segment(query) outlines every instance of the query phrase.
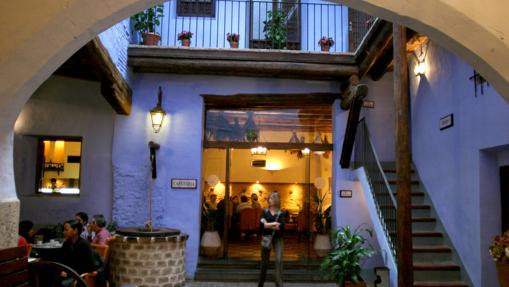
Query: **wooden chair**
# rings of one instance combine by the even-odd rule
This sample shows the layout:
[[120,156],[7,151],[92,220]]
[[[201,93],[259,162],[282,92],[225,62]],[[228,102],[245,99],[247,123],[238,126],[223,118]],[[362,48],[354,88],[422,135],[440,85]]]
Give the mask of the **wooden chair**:
[[105,266],[107,264],[109,259],[110,251],[109,245],[104,245],[96,244],[92,243],[91,245],[92,249],[93,249],[98,253],[102,260]]
[[256,231],[256,228],[253,223],[256,219],[255,220],[256,213],[255,209],[251,208],[246,208],[240,211],[240,225],[241,239],[243,233],[247,234],[251,234]]
[[92,272],[88,272],[80,275],[80,276],[86,283],[88,287],[94,287],[98,286],[97,282],[97,278],[98,272],[96,271]]
[[28,258],[26,255],[27,253],[27,248],[23,246],[0,250],[0,286],[4,287],[25,286],[29,286]]

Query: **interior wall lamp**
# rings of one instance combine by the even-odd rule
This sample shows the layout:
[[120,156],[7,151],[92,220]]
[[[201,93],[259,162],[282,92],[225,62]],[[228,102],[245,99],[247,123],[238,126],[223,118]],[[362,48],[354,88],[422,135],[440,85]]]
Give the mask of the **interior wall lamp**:
[[[428,50],[428,41],[425,41],[421,43],[420,48],[415,50],[413,54],[416,60],[416,63],[414,67],[414,72],[415,76],[424,76],[426,72],[426,58]],[[419,54],[418,56],[416,50],[420,50]]]
[[262,146],[257,146],[259,147],[255,147],[251,148],[251,155],[266,155],[267,153],[267,148]]
[[301,151],[304,156],[308,156],[310,153],[310,149],[306,147],[307,148],[305,148]]
[[166,113],[162,108],[161,104],[162,98],[162,90],[161,86],[159,86],[158,95],[158,99],[157,104],[150,112],[152,124],[153,129],[155,133],[159,132],[162,126]]

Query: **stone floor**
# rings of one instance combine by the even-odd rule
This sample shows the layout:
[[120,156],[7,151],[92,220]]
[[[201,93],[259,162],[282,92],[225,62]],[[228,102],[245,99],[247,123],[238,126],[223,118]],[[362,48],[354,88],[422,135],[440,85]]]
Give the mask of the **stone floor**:
[[[235,282],[230,282],[226,283],[220,282],[200,282],[188,281],[185,286],[188,287],[257,287],[257,283],[251,282],[247,283]],[[335,287],[338,285],[331,283],[284,283],[284,287]],[[275,284],[271,282],[268,282],[263,286],[268,287],[275,287]]]

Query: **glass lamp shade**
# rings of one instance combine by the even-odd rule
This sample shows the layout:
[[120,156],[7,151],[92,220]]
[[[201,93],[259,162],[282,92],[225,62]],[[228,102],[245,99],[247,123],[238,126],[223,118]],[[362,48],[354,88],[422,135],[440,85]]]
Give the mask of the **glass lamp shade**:
[[421,76],[425,74],[426,70],[426,64],[423,59],[423,61],[418,61],[415,66],[414,68],[414,72],[415,76]]
[[166,114],[164,110],[159,106],[156,106],[155,108],[151,110],[150,115],[151,113],[152,126],[154,130],[155,133],[158,133],[161,127],[164,120],[164,118]]
[[255,147],[251,148],[251,155],[266,155],[267,153],[267,149],[266,147],[258,146],[259,147]]

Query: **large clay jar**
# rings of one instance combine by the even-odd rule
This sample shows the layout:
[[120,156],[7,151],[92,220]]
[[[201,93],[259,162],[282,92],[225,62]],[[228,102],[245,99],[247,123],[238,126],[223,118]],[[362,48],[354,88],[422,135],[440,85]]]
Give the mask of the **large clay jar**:
[[219,235],[217,231],[205,231],[202,236],[200,245],[202,249],[204,255],[208,257],[218,257],[221,246],[221,240]]
[[143,44],[145,45],[152,46],[156,46],[159,44],[160,38],[161,38],[159,34],[154,32],[147,32],[142,34],[143,38]]
[[314,244],[314,249],[318,257],[324,257],[328,255],[332,247],[331,244],[330,239],[330,235],[328,234],[317,234]]

